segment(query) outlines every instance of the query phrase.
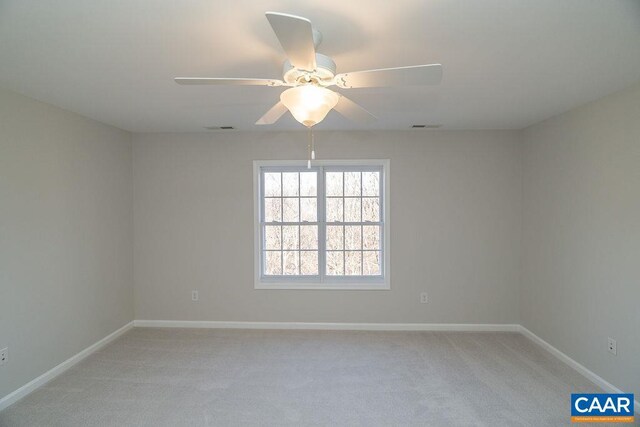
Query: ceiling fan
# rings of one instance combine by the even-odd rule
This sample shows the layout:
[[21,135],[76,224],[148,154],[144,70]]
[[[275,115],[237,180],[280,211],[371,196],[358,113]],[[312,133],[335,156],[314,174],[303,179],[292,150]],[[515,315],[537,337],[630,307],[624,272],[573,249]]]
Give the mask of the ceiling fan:
[[322,41],[322,34],[312,27],[310,20],[302,17],[281,13],[267,12],[266,16],[282,47],[289,59],[284,63],[283,79],[243,78],[216,78],[178,77],[174,79],[180,85],[244,85],[282,87],[290,87],[281,93],[280,100],[257,121],[256,125],[266,125],[276,123],[288,109],[297,121],[310,128],[324,119],[330,110],[334,109],[347,118],[359,122],[370,122],[376,120],[375,116],[345,96],[327,88],[334,85],[342,89],[414,85],[435,85],[440,83],[442,76],[442,66],[438,64],[421,65],[369,70],[336,74],[336,63],[329,57],[315,51]]

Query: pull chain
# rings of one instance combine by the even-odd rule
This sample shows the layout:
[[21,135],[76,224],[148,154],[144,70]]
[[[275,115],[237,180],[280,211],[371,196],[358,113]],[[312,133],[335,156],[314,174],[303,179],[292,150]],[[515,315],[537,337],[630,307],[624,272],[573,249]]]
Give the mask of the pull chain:
[[312,127],[308,127],[309,131],[308,153],[308,159],[307,166],[310,170],[311,166],[311,161],[316,159],[315,158],[314,139],[314,137]]
[[311,168],[312,148],[312,132],[311,127],[308,127],[309,132],[308,149],[308,159],[307,166],[309,170]]

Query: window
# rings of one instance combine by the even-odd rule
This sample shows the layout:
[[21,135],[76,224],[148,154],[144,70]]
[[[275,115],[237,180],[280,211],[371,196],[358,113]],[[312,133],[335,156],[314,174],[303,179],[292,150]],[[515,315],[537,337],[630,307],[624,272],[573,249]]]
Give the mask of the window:
[[254,161],[255,209],[255,269],[256,273],[255,284],[256,289],[389,289],[389,259],[388,160],[370,160],[366,161],[317,161],[310,170],[303,162]]

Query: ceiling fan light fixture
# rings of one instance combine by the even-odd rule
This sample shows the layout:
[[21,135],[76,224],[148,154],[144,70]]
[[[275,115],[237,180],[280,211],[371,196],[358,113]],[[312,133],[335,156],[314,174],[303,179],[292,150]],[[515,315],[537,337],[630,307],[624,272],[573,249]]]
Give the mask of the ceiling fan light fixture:
[[182,85],[206,85],[288,87],[280,96],[281,101],[275,104],[254,123],[258,125],[271,125],[277,121],[289,110],[297,121],[310,128],[323,120],[332,108],[348,119],[362,123],[370,123],[376,120],[375,116],[342,94],[331,91],[327,87],[336,86],[341,89],[433,85],[440,84],[442,77],[442,64],[428,64],[366,70],[336,74],[336,64],[331,58],[316,51],[322,39],[321,33],[314,29],[309,19],[285,13],[265,12],[266,17],[280,44],[288,57],[283,66],[283,79],[247,78],[175,77],[175,82]]
[[323,120],[331,109],[335,107],[339,100],[340,96],[336,93],[328,89],[311,84],[299,86],[285,90],[280,97],[281,101],[291,113],[297,121],[308,127],[312,127]]

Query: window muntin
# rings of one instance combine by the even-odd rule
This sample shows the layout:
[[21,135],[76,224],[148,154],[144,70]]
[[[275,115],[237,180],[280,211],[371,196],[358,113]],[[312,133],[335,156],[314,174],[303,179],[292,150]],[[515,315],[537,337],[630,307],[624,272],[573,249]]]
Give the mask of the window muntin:
[[264,169],[260,172],[263,191],[261,199],[262,205],[261,225],[262,239],[262,273],[263,277],[292,276],[319,276],[318,250],[318,170],[288,168],[270,170]]
[[389,255],[385,239],[388,234],[388,208],[384,205],[388,186],[386,175],[389,161],[319,161],[315,167],[307,169],[306,165],[297,162],[255,161],[254,166],[256,181],[256,195],[259,202],[256,212],[256,288],[263,289],[389,289],[388,269]]
[[382,202],[382,169],[374,167],[348,167],[336,168],[326,167],[324,171],[325,192],[326,252],[325,275],[330,276],[343,277],[347,276],[382,277]]

